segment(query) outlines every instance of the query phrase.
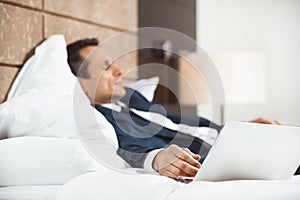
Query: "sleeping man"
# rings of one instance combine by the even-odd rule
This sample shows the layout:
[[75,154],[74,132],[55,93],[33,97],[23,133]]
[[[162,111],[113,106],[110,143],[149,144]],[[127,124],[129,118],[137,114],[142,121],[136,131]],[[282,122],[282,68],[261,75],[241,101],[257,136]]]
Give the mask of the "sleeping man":
[[[219,132],[222,127],[206,119],[195,116],[183,116],[175,115],[167,111],[163,106],[154,104],[150,102],[138,92],[123,86],[121,80],[124,72],[114,64],[103,50],[97,47],[98,43],[97,39],[87,39],[72,43],[67,47],[68,53],[68,62],[73,73],[77,76],[82,87],[94,107],[105,116],[114,128],[117,135],[119,146],[117,153],[133,167],[143,168],[156,171],[160,174],[171,178],[186,177],[194,177],[200,167],[203,160],[211,147],[208,143],[197,137],[187,130],[175,128],[174,127],[192,127],[197,131],[213,129]],[[260,118],[252,122],[275,124],[279,124],[279,122]],[[149,113],[154,116],[149,118]]]

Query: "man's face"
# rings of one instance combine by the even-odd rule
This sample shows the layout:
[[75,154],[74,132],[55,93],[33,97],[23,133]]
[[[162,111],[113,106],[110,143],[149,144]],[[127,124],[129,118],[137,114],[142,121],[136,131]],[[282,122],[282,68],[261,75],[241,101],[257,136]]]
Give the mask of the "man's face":
[[121,80],[123,72],[120,68],[116,67],[109,57],[105,51],[96,46],[89,46],[80,50],[79,53],[82,57],[87,59],[89,64],[88,65],[88,73],[91,77],[87,79],[79,79],[84,82],[83,86],[85,91],[87,92],[89,97],[92,101],[92,103],[97,104],[111,103],[117,101],[122,98],[125,94],[125,90],[122,84]]

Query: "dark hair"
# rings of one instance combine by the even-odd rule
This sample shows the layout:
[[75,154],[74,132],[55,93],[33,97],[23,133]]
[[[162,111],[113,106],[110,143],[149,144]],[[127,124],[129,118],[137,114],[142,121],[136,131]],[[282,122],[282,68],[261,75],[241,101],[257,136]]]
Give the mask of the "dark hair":
[[[71,69],[72,73],[76,76],[83,78],[89,78],[90,76],[87,71],[88,63],[85,59],[80,56],[79,51],[83,48],[87,47],[88,46],[98,45],[99,43],[98,39],[96,38],[92,38],[90,39],[85,39],[76,41],[72,43],[67,46],[68,59],[68,63]],[[79,67],[80,69],[80,74],[79,71]]]

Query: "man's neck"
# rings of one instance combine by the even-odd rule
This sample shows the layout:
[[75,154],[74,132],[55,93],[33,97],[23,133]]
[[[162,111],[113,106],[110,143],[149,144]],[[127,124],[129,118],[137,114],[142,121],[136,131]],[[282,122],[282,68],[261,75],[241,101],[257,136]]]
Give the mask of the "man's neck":
[[110,104],[117,104],[118,101],[114,100],[110,100],[106,101],[100,101],[102,102],[98,101],[94,101],[94,103],[92,104],[97,105]]

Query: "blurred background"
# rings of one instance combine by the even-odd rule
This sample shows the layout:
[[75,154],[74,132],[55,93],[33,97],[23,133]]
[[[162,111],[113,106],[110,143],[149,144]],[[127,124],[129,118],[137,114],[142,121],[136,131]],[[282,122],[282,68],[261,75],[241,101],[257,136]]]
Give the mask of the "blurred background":
[[[227,120],[245,120],[253,118],[257,116],[265,116],[272,119],[278,119],[287,124],[296,125],[300,125],[300,82],[299,76],[300,72],[300,1],[295,0],[199,0],[197,6],[197,39],[209,55],[216,56],[214,61],[224,79],[228,77],[228,73],[239,77],[240,82],[230,83],[230,80],[224,80],[225,87],[228,99],[225,112]],[[231,100],[229,95],[240,89],[235,87],[235,91],[230,91],[234,88],[233,84],[238,85],[240,84],[250,89],[237,93],[240,97],[244,96],[249,97],[250,100],[243,99]],[[223,67],[225,67],[231,62],[237,65],[228,68],[233,71],[225,72]],[[235,67],[242,67],[243,63],[245,68],[243,73]],[[218,61],[218,55],[223,58],[223,64],[221,58]],[[254,64],[248,67],[249,62]]]
[[[296,0],[178,0],[153,0],[155,1],[139,0],[139,26],[159,26],[177,30],[195,39],[197,43],[210,57],[218,70],[224,85],[226,100],[223,108],[225,121],[238,120],[248,120],[256,117],[263,116],[272,119],[278,119],[289,125],[300,125],[300,81],[298,77],[300,73],[300,1]],[[188,77],[192,77],[191,82],[195,91],[199,91],[198,96],[198,114],[206,114],[205,104],[210,102],[208,96],[204,91],[206,87],[200,76],[196,79],[192,76],[194,71],[188,67],[186,62],[182,61],[179,65],[180,71]],[[179,87],[181,91],[179,97],[185,106],[191,108],[195,103],[192,94],[184,87]],[[187,57],[197,56],[197,49],[193,46],[183,46],[178,49],[188,50]],[[173,48],[181,45],[167,38],[173,42]]]
[[[128,71],[139,65],[151,63],[157,63],[169,66],[182,74],[184,80],[166,70],[155,69],[150,72],[139,68],[128,73],[126,80],[131,81],[151,76],[159,75],[162,80],[176,88],[171,91],[167,88],[159,85],[153,101],[164,104],[175,112],[179,112],[177,108],[179,102],[182,107],[182,112],[186,114],[197,114],[209,117],[211,98],[205,78],[199,74],[195,74],[195,68],[179,56],[167,52],[173,51],[183,53],[187,57],[196,58],[202,48],[208,54],[218,71],[223,82],[226,98],[224,104],[220,105],[218,122],[237,120],[248,120],[262,116],[272,119],[280,119],[284,124],[300,126],[300,81],[298,77],[300,73],[300,0],[112,0],[62,0],[58,1],[46,0],[0,0],[0,86],[1,92],[0,101],[3,102],[14,78],[18,73],[27,57],[29,51],[50,35],[58,33],[64,34],[68,43],[84,38],[97,37],[102,41],[118,33],[131,29],[146,27],[162,27],[172,29],[185,34],[195,40],[200,47],[194,44],[186,43],[182,44],[167,35],[157,35],[148,41],[158,48],[130,52],[118,58],[117,62]],[[143,43],[142,36],[137,34],[130,37],[131,39],[118,45],[126,45],[134,43],[137,47]],[[185,85],[192,85],[191,89]]]

